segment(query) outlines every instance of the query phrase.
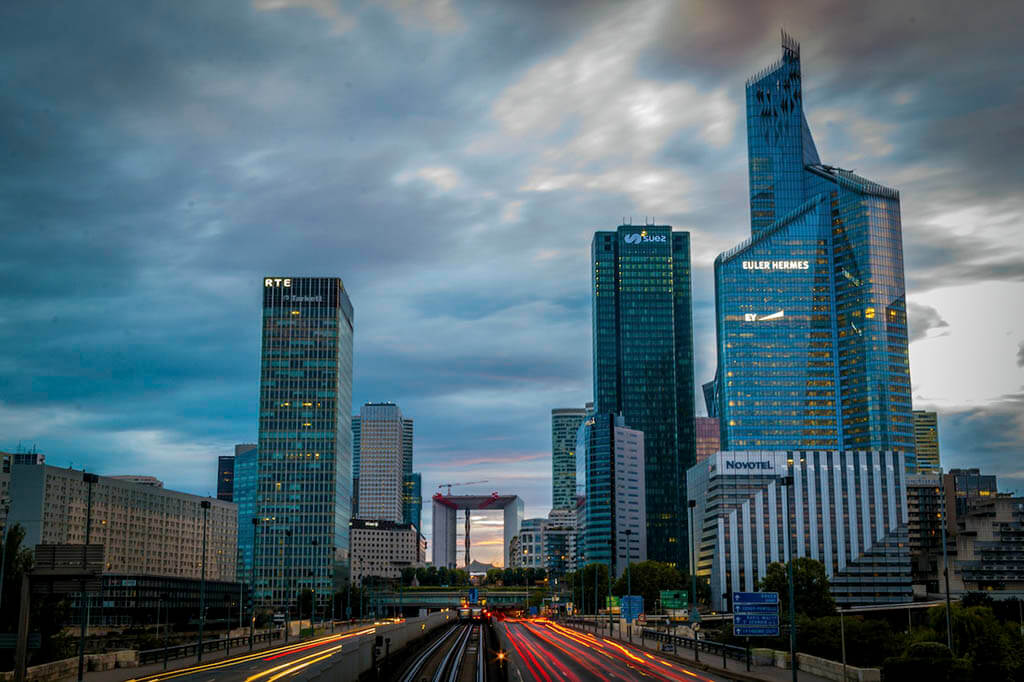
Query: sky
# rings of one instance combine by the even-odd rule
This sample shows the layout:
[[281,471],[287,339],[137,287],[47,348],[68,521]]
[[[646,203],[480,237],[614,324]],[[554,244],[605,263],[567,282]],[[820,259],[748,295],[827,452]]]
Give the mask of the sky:
[[[341,276],[355,307],[354,402],[394,401],[416,422],[415,468],[423,473],[428,539],[430,496],[442,482],[488,481],[456,490],[520,494],[528,516],[546,515],[550,504],[550,409],[579,406],[591,398],[589,243],[594,230],[651,220],[691,232],[693,251],[696,383],[710,380],[715,366],[712,259],[750,234],[743,99],[745,78],[778,59],[780,27],[801,41],[805,111],[822,159],[900,190],[911,335],[911,371],[915,408],[938,410],[943,464],[997,473],[1001,489],[1024,492],[1024,153],[1024,47],[1018,38],[1024,4],[1017,2],[670,2],[383,0],[288,0],[68,3],[38,0],[2,3],[0,29],[0,450],[34,446],[53,464],[112,474],[155,474],[169,487],[205,495],[215,491],[217,457],[256,437],[262,276]],[[499,520],[482,519],[473,558],[500,559]]]

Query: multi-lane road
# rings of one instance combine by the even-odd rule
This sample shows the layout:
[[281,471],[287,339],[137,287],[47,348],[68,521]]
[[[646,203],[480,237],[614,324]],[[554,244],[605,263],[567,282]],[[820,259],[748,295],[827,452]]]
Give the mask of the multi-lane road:
[[[717,682],[727,679],[685,667],[679,663],[622,642],[571,629],[551,621],[540,620],[507,620],[497,626],[504,628],[508,640],[520,662],[518,669],[523,682],[586,682],[592,680],[643,680],[647,682],[662,680],[673,682]],[[521,682],[513,676],[511,682]]]
[[377,630],[373,626],[341,634],[329,635],[181,669],[139,676],[132,682],[162,682],[166,680],[178,680],[185,682],[273,682],[281,679],[311,681],[338,681],[346,678],[339,677],[335,668],[338,662],[338,655],[344,648],[353,644],[356,638],[372,637]]

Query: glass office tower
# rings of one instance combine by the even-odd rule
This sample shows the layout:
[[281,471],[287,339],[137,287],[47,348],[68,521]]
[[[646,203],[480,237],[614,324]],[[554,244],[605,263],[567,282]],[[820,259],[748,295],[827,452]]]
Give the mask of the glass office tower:
[[575,446],[577,432],[587,415],[586,408],[556,408],[551,411],[552,445],[552,509],[559,510],[574,509],[576,500],[576,461]]
[[328,603],[335,580],[343,580],[348,569],[352,487],[351,417],[353,309],[341,279],[332,277],[264,278],[258,455],[258,510],[261,521],[255,544],[256,596],[258,603],[279,608],[294,604],[302,590],[313,588],[318,603]]
[[[259,530],[253,527],[252,519],[258,516],[258,449],[254,446],[236,446],[236,454],[234,458],[234,501],[237,506],[237,581],[251,585],[255,533]],[[239,447],[246,447],[247,449],[239,451]]]
[[717,401],[723,449],[818,449],[903,451],[908,469],[915,467],[899,193],[850,172],[821,162],[803,112],[799,45],[784,33],[781,59],[748,81],[746,90],[751,222],[751,237],[718,257],[715,266],[718,365],[715,385],[704,393]]
[[647,533],[648,558],[687,568],[686,470],[695,463],[693,354],[689,232],[675,232],[667,225],[621,226],[615,231],[596,232],[592,244],[593,330],[595,414],[620,414],[631,428],[644,432]]

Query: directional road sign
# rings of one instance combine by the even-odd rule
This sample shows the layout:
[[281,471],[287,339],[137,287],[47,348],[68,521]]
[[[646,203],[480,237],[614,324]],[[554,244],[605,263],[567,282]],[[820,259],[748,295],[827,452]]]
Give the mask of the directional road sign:
[[468,602],[474,604],[479,602],[479,596],[478,589],[474,587],[469,589]]
[[733,592],[733,615],[734,636],[758,636],[779,637],[779,617],[778,612],[779,598],[778,593],[770,592]]
[[661,590],[660,597],[662,608],[667,609],[685,609],[689,607],[688,590]]
[[628,623],[632,623],[633,620],[643,613],[643,597],[639,595],[626,596],[621,598],[621,613]]

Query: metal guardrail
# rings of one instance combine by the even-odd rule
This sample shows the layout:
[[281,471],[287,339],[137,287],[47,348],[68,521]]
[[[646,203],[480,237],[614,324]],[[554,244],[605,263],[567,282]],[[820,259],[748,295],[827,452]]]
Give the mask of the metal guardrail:
[[[162,648],[143,650],[139,652],[139,664],[141,665],[163,661],[166,653],[166,660],[172,660],[198,655],[198,641],[182,645],[178,645]],[[250,639],[247,634],[239,637],[213,639],[204,641],[201,648],[204,653],[223,649],[234,648],[241,649],[248,646]],[[253,637],[253,642],[272,641],[283,636],[283,630],[257,632]]]
[[740,661],[749,662],[750,653],[748,648],[701,639],[697,639],[645,629],[641,631],[641,638],[661,642],[670,643],[675,646],[679,646],[725,658],[730,658]]

